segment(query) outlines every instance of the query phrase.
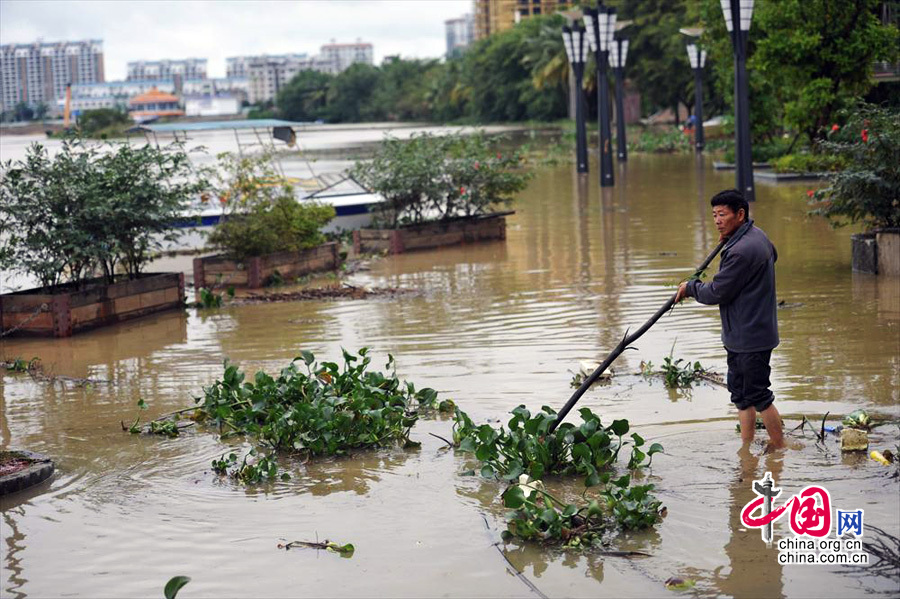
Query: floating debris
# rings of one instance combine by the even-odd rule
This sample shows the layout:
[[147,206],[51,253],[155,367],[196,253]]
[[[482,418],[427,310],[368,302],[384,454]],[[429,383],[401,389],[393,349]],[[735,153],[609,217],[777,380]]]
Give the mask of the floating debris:
[[860,451],[866,451],[868,448],[868,432],[852,428],[844,428],[840,433],[841,450],[845,452]]
[[[584,361],[579,361],[579,371],[573,373],[573,377],[569,384],[573,388],[579,388],[590,375],[598,368],[600,364]],[[614,375],[614,371],[611,369],[603,373],[598,377],[594,384],[603,383],[609,383]]]
[[[891,454],[889,450],[884,453],[880,452],[876,450],[872,450],[869,455],[870,455],[871,459],[885,466],[891,465],[893,458],[893,454]],[[891,455],[891,459],[888,459],[887,455]]]
[[847,427],[868,431],[872,426],[871,420],[865,410],[860,409],[852,412],[843,419],[843,425]]
[[691,589],[696,585],[696,581],[688,578],[671,577],[665,581],[665,585],[668,590],[673,590],[678,591]]
[[347,284],[310,288],[296,291],[269,293],[251,293],[245,296],[236,298],[228,305],[241,305],[261,303],[319,300],[353,299],[392,298],[417,294],[416,290],[406,288],[384,287],[360,287]]
[[339,554],[342,557],[348,558],[352,556],[355,550],[354,546],[350,543],[342,545],[337,543],[332,542],[327,539],[321,542],[297,541],[292,541],[284,544],[280,543],[276,546],[280,549],[289,550],[296,547],[315,549]]

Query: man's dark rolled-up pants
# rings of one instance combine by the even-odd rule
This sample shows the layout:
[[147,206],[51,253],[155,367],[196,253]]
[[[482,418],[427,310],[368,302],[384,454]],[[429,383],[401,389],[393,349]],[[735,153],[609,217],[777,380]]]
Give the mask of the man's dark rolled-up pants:
[[764,411],[774,402],[774,395],[770,388],[770,376],[771,370],[769,365],[771,350],[759,352],[738,353],[726,349],[728,370],[727,379],[727,387],[731,394],[731,400],[740,411],[753,407],[759,412]]

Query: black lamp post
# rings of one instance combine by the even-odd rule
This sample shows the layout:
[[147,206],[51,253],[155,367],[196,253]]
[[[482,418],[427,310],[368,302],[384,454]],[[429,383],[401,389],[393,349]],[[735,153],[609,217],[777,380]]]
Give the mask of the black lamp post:
[[702,74],[705,64],[707,52],[697,44],[687,44],[687,50],[691,66],[694,73],[695,89],[695,108],[694,112],[695,118],[694,132],[695,138],[695,148],[697,152],[702,152],[705,144],[704,138],[702,105],[703,101],[702,84]]
[[616,19],[615,9],[605,7],[599,2],[598,7],[594,9],[584,8],[584,20],[586,32],[591,49],[595,52],[597,68],[599,134],[600,168],[600,186],[614,186],[612,159],[610,126],[608,76],[608,65],[610,46],[612,45]]
[[617,135],[617,156],[619,161],[627,161],[626,131],[624,113],[624,68],[626,63],[629,41],[626,39],[617,38],[612,43],[609,57],[610,65],[613,69],[615,77],[616,113]]
[[755,190],[753,178],[749,112],[749,97],[746,60],[749,30],[753,11],[754,0],[720,0],[728,32],[731,36],[733,46],[735,71],[735,114],[736,188],[741,191],[748,202],[755,201]]
[[575,84],[576,104],[575,109],[576,131],[576,151],[577,173],[588,173],[587,145],[585,126],[585,112],[583,88],[583,79],[585,59],[587,54],[587,43],[584,29],[577,25],[573,28],[563,27],[563,40],[567,55],[575,76]]

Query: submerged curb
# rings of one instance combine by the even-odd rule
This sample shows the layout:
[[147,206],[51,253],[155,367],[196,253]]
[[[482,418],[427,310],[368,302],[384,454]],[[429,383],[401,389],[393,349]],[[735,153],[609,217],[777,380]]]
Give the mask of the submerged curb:
[[54,465],[51,459],[47,456],[23,450],[9,451],[24,459],[31,461],[29,465],[23,469],[7,475],[0,475],[0,496],[4,496],[36,485],[48,479],[54,473]]

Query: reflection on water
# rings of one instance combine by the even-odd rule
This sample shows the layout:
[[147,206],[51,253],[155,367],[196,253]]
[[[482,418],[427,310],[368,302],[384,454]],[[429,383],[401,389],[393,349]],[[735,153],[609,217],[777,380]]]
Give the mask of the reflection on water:
[[[601,360],[627,330],[640,326],[716,243],[707,198],[734,180],[693,156],[634,156],[619,170],[616,188],[599,189],[596,180],[565,167],[541,169],[516,206],[505,241],[384,257],[353,277],[352,284],[416,288],[422,293],[394,300],[283,303],[171,312],[61,340],[0,340],[0,358],[40,356],[52,374],[108,380],[87,387],[4,373],[0,379],[0,447],[23,446],[57,457],[58,473],[47,486],[31,494],[1,500],[4,556],[0,562],[0,588],[5,596],[148,596],[175,574],[190,575],[195,596],[260,595],[411,595],[520,596],[529,592],[491,545],[504,525],[499,484],[457,475],[471,465],[427,433],[450,436],[450,422],[423,419],[413,431],[421,450],[386,450],[303,464],[285,457],[292,481],[248,490],[210,472],[210,461],[246,444],[222,441],[199,429],[174,440],[123,434],[119,421],[134,419],[139,398],[150,406],[144,419],[190,405],[230,359],[252,375],[258,368],[276,372],[305,348],[324,360],[369,345],[377,368],[393,353],[401,376],[452,398],[477,421],[505,421],[516,404],[560,406],[571,393],[569,381],[580,360]],[[613,381],[590,390],[581,401],[608,419],[627,417],[645,438],[665,444],[646,479],[657,485],[669,515],[657,529],[615,538],[613,548],[647,550],[651,558],[627,560],[513,545],[506,547],[508,558],[548,596],[659,596],[669,576],[697,579],[696,595],[841,596],[858,589],[840,568],[781,567],[755,531],[741,530],[738,513],[751,494],[751,480],[769,469],[788,495],[813,482],[826,485],[840,508],[865,508],[866,522],[900,533],[897,485],[871,460],[822,453],[810,438],[783,454],[765,455],[757,444],[740,456],[735,414],[724,389],[703,384],[688,392],[672,392],[637,375],[642,360],[660,364],[669,353],[724,372],[717,310],[687,302],[675,308],[616,363]],[[898,418],[900,409],[900,281],[850,273],[849,233],[806,216],[805,186],[760,186],[751,215],[778,247],[777,278],[782,345],[773,352],[773,386],[783,417],[840,415],[859,407]],[[350,561],[308,552],[277,552],[278,539],[315,540],[316,536],[356,545]],[[579,480],[549,482],[570,499],[583,493]],[[895,445],[896,434],[885,427],[872,435],[873,448]],[[890,581],[874,581],[875,590],[890,589]]]
[[[751,596],[778,597],[784,596],[782,577],[782,568],[774,558],[772,548],[757,540],[760,535],[759,529],[748,529],[742,526],[740,515],[744,506],[757,497],[752,488],[753,481],[762,479],[766,472],[770,472],[774,481],[782,481],[783,463],[783,451],[765,453],[761,461],[748,444],[741,447],[738,453],[739,462],[730,486],[729,521],[732,536],[724,548],[730,564],[725,568],[716,570],[714,574],[714,583],[721,594],[737,597]],[[773,546],[777,543],[778,537],[774,537]],[[760,469],[760,460],[764,465]]]

